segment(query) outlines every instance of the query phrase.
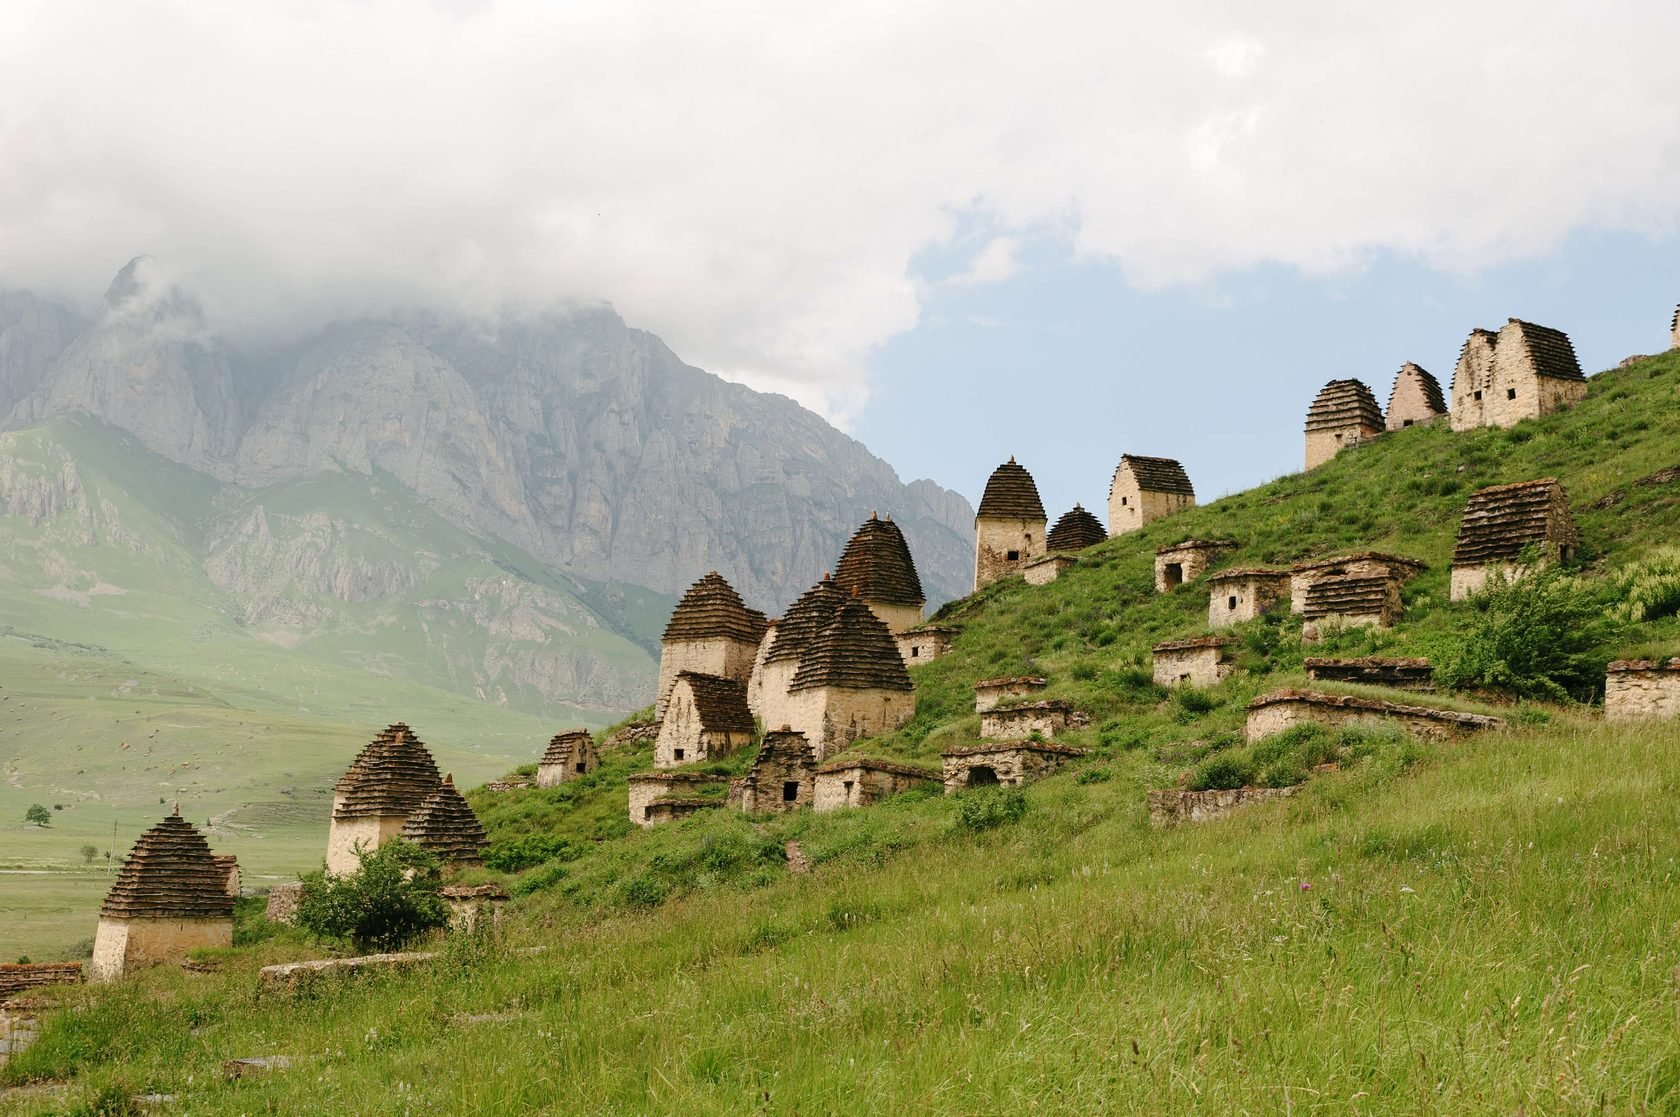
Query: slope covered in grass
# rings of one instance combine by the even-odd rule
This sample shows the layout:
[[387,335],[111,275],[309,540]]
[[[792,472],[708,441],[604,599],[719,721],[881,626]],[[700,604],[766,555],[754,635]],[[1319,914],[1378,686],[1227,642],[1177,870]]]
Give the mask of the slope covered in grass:
[[[1291,799],[1205,826],[1152,830],[1143,797],[1215,758],[1240,756],[1244,706],[1256,694],[1302,681],[1305,653],[1436,654],[1476,626],[1478,608],[1446,601],[1451,544],[1464,500],[1480,486],[1554,475],[1568,488],[1584,540],[1577,575],[1594,586],[1680,534],[1679,354],[1596,377],[1581,407],[1504,432],[1411,428],[1354,450],[1313,473],[1282,478],[1101,545],[1051,586],[1001,582],[941,613],[963,629],[952,655],[918,668],[915,721],[862,750],[934,765],[940,749],[976,739],[971,683],[989,676],[1036,672],[1092,719],[1065,738],[1091,755],[1023,792],[910,793],[868,811],[752,817],[720,809],[643,832],[625,818],[625,776],[652,763],[648,746],[611,750],[600,770],[570,787],[470,795],[493,839],[491,870],[516,896],[499,943],[455,939],[430,975],[374,980],[299,1003],[254,992],[258,964],[320,952],[294,930],[232,952],[219,979],[155,971],[111,992],[75,991],[38,1046],[3,1073],[14,1079],[71,1077],[72,1100],[152,1090],[190,1095],[194,1112],[286,1110],[494,1112],[532,1106],[586,1112],[1467,1112],[1680,1111],[1680,982],[1675,978],[1680,860],[1674,726],[1606,727],[1590,705],[1513,703],[1497,693],[1435,695],[1426,702],[1501,713],[1507,727],[1460,745],[1424,746],[1378,731],[1321,740],[1342,763]],[[1164,691],[1149,680],[1149,645],[1205,630],[1206,586],[1152,593],[1153,549],[1189,536],[1236,538],[1231,564],[1276,564],[1375,548],[1424,559],[1431,568],[1406,588],[1406,619],[1392,632],[1347,631],[1307,649],[1287,616],[1240,626],[1239,672],[1209,692]],[[1625,649],[1680,651],[1675,618],[1617,623],[1589,653],[1602,661]],[[217,1059],[256,1054],[308,1056],[294,1071],[254,1084],[219,1085]],[[798,841],[810,875],[787,871],[787,842]],[[743,772],[751,756],[735,755],[713,770]]]

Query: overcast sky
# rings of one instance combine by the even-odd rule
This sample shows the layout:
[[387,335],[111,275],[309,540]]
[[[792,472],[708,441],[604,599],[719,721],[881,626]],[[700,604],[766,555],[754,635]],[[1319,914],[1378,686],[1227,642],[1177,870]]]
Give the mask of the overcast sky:
[[1679,297],[1680,3],[1649,2],[1185,3],[765,3],[505,2],[93,3],[11,0],[0,6],[0,282],[91,300],[130,255],[157,255],[231,328],[266,331],[414,303],[481,311],[602,299],[706,369],[788,393],[841,422],[909,476],[929,475],[976,498],[988,469],[1013,452],[1036,471],[1054,515],[1075,499],[1099,505],[1120,451],[1181,455],[1205,497],[1296,467],[1303,410],[1323,380],[1359,374],[1385,399],[1394,369],[1415,359],[1445,380],[1468,329],[1526,316],[1571,331],[1589,369],[1666,344],[1666,321]]

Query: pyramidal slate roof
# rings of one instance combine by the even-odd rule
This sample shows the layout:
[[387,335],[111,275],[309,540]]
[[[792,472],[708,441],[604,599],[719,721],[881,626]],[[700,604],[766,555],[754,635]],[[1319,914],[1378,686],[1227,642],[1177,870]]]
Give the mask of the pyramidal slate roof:
[[1045,521],[1047,517],[1035,483],[1030,474],[1011,457],[1008,462],[998,467],[989,478],[977,511],[977,518],[994,518]]
[[860,599],[853,597],[843,603],[827,626],[813,639],[802,657],[789,690],[798,691],[823,687],[912,691],[913,686],[890,629]]
[[1405,362],[1397,374],[1391,393],[1388,409],[1392,410],[1403,382],[1409,380],[1416,382],[1423,394],[1426,402],[1431,411],[1440,414],[1447,414],[1448,406],[1439,381],[1434,375],[1412,362]]
[[588,748],[593,742],[588,731],[579,729],[560,733],[552,738],[538,764],[544,765],[566,764],[582,749]]
[[686,591],[676,607],[663,635],[664,641],[730,638],[756,644],[761,640],[768,625],[765,615],[746,606],[740,596],[722,576],[713,571],[703,576]]
[[405,723],[397,723],[380,732],[361,752],[333,789],[339,801],[334,813],[335,818],[408,816],[439,786],[440,776],[433,757]]
[[1380,430],[1384,427],[1383,413],[1369,387],[1357,379],[1340,379],[1330,381],[1318,394],[1309,408],[1305,428],[1307,432],[1326,430],[1339,430],[1354,426],[1368,426]]
[[1129,468],[1141,491],[1173,493],[1194,496],[1194,489],[1182,465],[1175,459],[1124,454],[1116,471],[1115,481],[1120,472]]
[[487,844],[487,837],[482,825],[469,805],[453,784],[452,777],[447,775],[438,787],[405,822],[401,836],[447,863],[475,864],[481,861],[482,852]]
[[1507,324],[1522,340],[1537,375],[1550,378],[1581,381],[1584,377],[1570,339],[1564,332],[1511,317]]
[[834,580],[843,591],[856,594],[866,601],[886,604],[920,606],[925,604],[925,597],[911,553],[901,530],[890,518],[882,519],[872,513],[847,544],[836,567]]
[[810,642],[826,627],[848,596],[826,572],[822,579],[790,606],[777,626],[775,637],[766,656],[766,663],[798,659]]
[[1077,503],[1074,508],[1060,517],[1047,535],[1047,546],[1050,551],[1076,551],[1105,542],[1107,535],[1102,523],[1091,513]]
[[687,685],[693,697],[702,730],[707,732],[752,733],[757,729],[747,701],[746,686],[729,678],[694,672],[682,671],[677,675],[677,685]]
[[1455,565],[1475,565],[1517,557],[1526,547],[1551,541],[1570,546],[1578,545],[1579,539],[1562,487],[1556,479],[1544,478],[1526,482],[1488,487],[1473,494],[1466,503],[1452,559]]
[[100,916],[121,919],[231,919],[234,901],[226,892],[226,871],[219,867],[204,836],[180,816],[177,810],[139,837],[102,905]]

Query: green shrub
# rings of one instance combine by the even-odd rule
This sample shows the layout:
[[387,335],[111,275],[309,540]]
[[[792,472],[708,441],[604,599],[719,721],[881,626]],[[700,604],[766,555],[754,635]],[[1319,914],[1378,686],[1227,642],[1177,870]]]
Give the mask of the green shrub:
[[622,893],[623,902],[628,906],[649,908],[659,906],[667,896],[668,888],[656,877],[645,873],[633,878],[625,884]]
[[1651,621],[1680,614],[1680,548],[1662,547],[1649,552],[1642,560],[1628,564],[1617,570],[1611,581],[1616,595],[1622,599],[1615,612],[1621,619],[1632,622]]
[[1076,784],[1087,785],[1107,782],[1112,779],[1112,771],[1105,767],[1092,767],[1079,772],[1075,779]]
[[1204,760],[1192,773],[1187,785],[1190,790],[1228,790],[1251,785],[1253,774],[1253,759],[1244,751],[1221,753]]
[[1028,805],[1024,795],[1018,789],[977,789],[964,792],[959,797],[958,819],[963,828],[977,832],[1017,822],[1025,815]]
[[297,923],[318,938],[348,942],[360,950],[388,951],[398,949],[417,936],[446,922],[448,913],[439,895],[439,860],[411,843],[393,838],[372,851],[358,851],[359,868],[350,874],[334,876],[318,871],[303,875]]
[[1609,657],[1607,644],[1616,635],[1616,626],[1607,617],[1607,601],[1601,589],[1578,582],[1553,565],[1544,565],[1511,582],[1497,575],[1482,592],[1469,599],[1470,621],[1460,632],[1438,642],[1434,652],[1436,682],[1450,688],[1484,687],[1505,690],[1522,697],[1590,701],[1602,690],[1604,670]]
[[577,844],[562,837],[543,833],[528,833],[515,838],[493,842],[484,852],[484,863],[488,868],[503,872],[516,872],[557,859],[565,861],[575,860],[583,851]]

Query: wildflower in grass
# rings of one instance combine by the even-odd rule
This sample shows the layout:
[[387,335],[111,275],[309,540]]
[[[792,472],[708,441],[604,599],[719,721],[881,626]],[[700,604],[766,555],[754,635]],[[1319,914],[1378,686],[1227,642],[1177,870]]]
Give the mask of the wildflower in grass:
[[1311,891],[1311,883],[1304,880],[1301,881],[1299,886],[1301,891]]

